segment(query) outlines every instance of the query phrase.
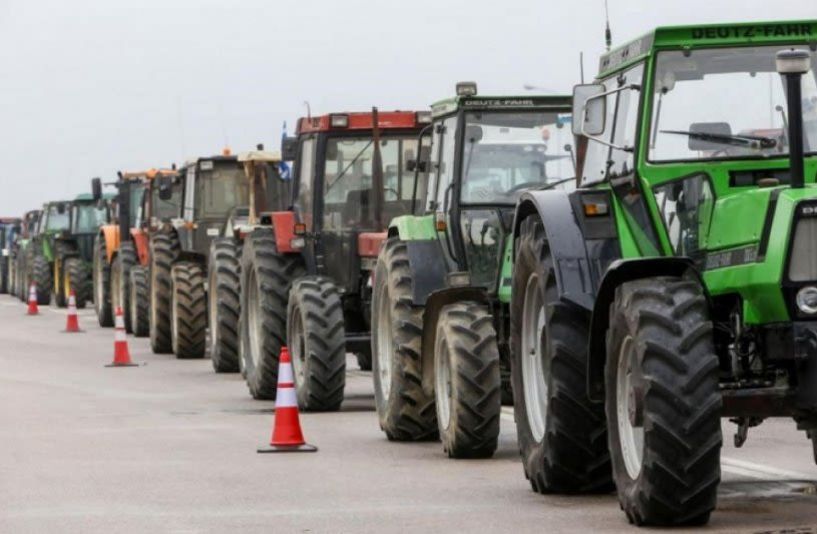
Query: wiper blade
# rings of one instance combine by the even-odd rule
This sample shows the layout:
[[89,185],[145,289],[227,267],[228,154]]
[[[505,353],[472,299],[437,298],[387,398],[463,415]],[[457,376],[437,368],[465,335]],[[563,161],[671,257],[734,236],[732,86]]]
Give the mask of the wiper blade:
[[732,135],[702,132],[698,132],[674,130],[660,130],[661,133],[684,135],[693,138],[714,143],[758,149],[767,149],[777,147],[777,139],[762,136],[744,135]]

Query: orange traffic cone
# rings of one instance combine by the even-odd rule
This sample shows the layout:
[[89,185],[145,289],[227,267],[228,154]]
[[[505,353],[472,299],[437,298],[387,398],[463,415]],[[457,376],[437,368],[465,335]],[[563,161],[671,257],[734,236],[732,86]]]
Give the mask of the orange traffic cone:
[[257,453],[292,452],[317,452],[317,447],[306,443],[301,430],[299,419],[299,412],[294,382],[293,370],[290,356],[287,347],[282,347],[280,354],[278,380],[275,405],[274,427],[269,447],[259,448]]
[[36,286],[36,282],[32,282],[29,289],[28,306],[27,315],[38,315],[38,301]]
[[117,307],[115,313],[115,331],[114,358],[111,364],[106,365],[106,367],[114,367],[137,366],[139,364],[132,363],[127,342],[126,334],[124,325],[123,312],[121,307]]
[[69,297],[67,314],[66,329],[62,332],[69,333],[78,333],[83,331],[79,329],[77,309],[76,306],[76,297],[73,288],[70,292]]

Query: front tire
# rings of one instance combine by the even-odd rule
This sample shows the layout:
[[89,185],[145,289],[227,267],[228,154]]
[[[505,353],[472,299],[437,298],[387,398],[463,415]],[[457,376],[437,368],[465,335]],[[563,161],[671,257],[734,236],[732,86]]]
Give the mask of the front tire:
[[239,371],[239,329],[241,284],[240,283],[240,250],[237,242],[232,236],[213,239],[210,248],[208,310],[209,314],[210,346],[209,352],[214,370],[219,373],[235,372]]
[[598,493],[611,491],[613,487],[603,405],[590,403],[586,393],[587,375],[587,340],[589,336],[589,317],[560,299],[553,269],[553,261],[542,224],[536,217],[529,217],[522,222],[512,280],[511,325],[511,365],[514,409],[519,447],[525,474],[533,490],[540,493]]
[[434,351],[435,401],[439,431],[445,452],[452,458],[489,458],[497,448],[501,407],[501,385],[499,365],[499,355],[492,315],[486,307],[474,302],[462,302],[447,305],[442,309],[438,318]]
[[111,306],[115,310],[120,306],[122,310],[126,332],[132,333],[132,320],[130,311],[130,271],[137,262],[136,252],[132,243],[128,242],[122,242],[114,260],[111,265],[110,283],[111,285],[109,292],[111,300]]
[[720,478],[720,452],[722,441],[720,421],[721,401],[718,383],[719,362],[715,353],[707,303],[699,282],[669,277],[655,277],[622,284],[617,290],[611,309],[607,343],[607,360],[605,368],[605,401],[613,469],[620,504],[631,522],[640,525],[697,525],[706,523],[716,504],[717,488]]
[[372,353],[376,355],[373,361],[373,375],[376,407],[380,426],[389,440],[406,441],[435,440],[439,436],[437,427],[434,397],[425,393],[422,386],[421,343],[423,328],[423,309],[412,305],[412,273],[409,265],[407,244],[394,235],[388,239],[378,257],[375,273],[375,284],[372,303]]
[[278,363],[281,347],[286,344],[286,318],[289,293],[292,282],[303,275],[304,269],[300,256],[279,254],[275,245],[275,238],[270,228],[253,231],[245,241],[241,267],[240,364],[251,395],[256,399],[275,399],[277,387]]
[[147,337],[150,332],[149,320],[150,312],[150,301],[149,278],[145,267],[138,265],[131,268],[130,273],[130,311],[133,334],[137,337]]
[[63,286],[66,292],[68,298],[72,290],[75,295],[76,308],[80,309],[84,309],[88,300],[91,298],[91,273],[89,273],[86,264],[80,258],[72,257],[65,260],[63,265],[64,277]]
[[171,274],[173,291],[171,310],[171,334],[173,351],[178,358],[182,359],[203,358],[205,350],[205,339],[207,324],[206,292],[204,285],[206,278],[203,268],[195,262],[181,261],[173,265]]
[[98,235],[95,240],[94,246],[93,267],[93,276],[92,280],[94,289],[94,306],[100,327],[114,327],[114,320],[110,292],[110,266],[108,262],[107,247],[104,236]]
[[337,411],[343,402],[345,385],[345,326],[340,293],[331,280],[320,276],[306,276],[295,281],[290,292],[287,315],[287,338],[292,359],[299,406],[305,411]]
[[44,256],[38,254],[34,256],[31,269],[32,279],[36,284],[37,292],[37,301],[38,305],[46,305],[50,304],[52,283],[51,274],[51,266]]
[[169,353],[173,351],[171,326],[172,286],[171,269],[179,254],[180,246],[175,232],[156,232],[150,238],[150,313],[149,328],[151,347],[155,354]]

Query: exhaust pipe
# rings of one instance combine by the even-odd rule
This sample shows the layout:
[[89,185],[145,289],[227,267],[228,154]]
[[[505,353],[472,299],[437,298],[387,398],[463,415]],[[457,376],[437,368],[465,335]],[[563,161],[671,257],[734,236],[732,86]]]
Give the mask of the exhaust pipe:
[[803,122],[801,80],[802,76],[810,70],[811,58],[809,51],[800,49],[789,49],[778,52],[776,56],[776,71],[785,79],[788,113],[788,134],[791,178],[790,183],[792,188],[804,188]]

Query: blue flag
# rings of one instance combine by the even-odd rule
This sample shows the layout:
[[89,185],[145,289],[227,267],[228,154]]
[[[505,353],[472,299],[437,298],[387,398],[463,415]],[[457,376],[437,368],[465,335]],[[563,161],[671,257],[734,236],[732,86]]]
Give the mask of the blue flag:
[[[279,164],[279,174],[282,180],[291,180],[291,173],[290,166],[286,162],[282,161]],[[282,131],[282,142],[286,139],[287,135],[287,131],[286,121],[284,121]]]

